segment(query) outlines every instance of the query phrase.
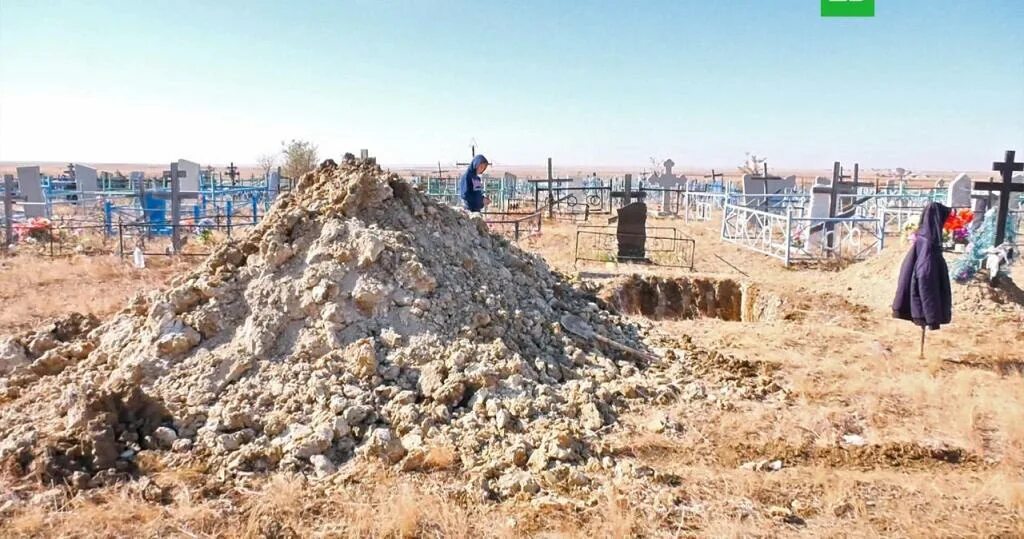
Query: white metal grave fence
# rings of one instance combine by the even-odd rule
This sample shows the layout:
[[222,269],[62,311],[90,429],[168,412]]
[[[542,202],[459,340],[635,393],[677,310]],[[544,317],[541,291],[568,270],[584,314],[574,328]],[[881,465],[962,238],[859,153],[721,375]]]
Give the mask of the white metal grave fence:
[[791,213],[781,214],[757,210],[726,202],[723,211],[721,235],[723,240],[781,260],[787,266],[794,262],[806,262],[838,257],[863,259],[884,249],[884,214],[878,218],[822,218],[796,217]]

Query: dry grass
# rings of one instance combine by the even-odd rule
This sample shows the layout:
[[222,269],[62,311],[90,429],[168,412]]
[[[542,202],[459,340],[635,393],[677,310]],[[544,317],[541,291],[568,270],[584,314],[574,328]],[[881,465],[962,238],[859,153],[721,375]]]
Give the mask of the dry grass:
[[[636,537],[659,536],[731,537],[800,535],[834,537],[1024,536],[1024,375],[999,370],[998,365],[1020,359],[1020,317],[956,311],[954,324],[929,336],[928,360],[918,360],[915,328],[888,319],[892,283],[887,268],[898,255],[838,272],[818,270],[784,271],[764,258],[717,242],[715,224],[672,223],[698,241],[698,271],[736,276],[736,271],[713,255],[720,255],[801,312],[792,319],[748,323],[695,320],[659,323],[668,335],[687,335],[701,346],[774,367],[766,373],[785,389],[766,398],[750,397],[722,407],[704,399],[651,407],[621,416],[622,426],[610,441],[619,461],[650,468],[653,475],[600,476],[589,502],[556,498],[484,503],[463,488],[454,448],[431,447],[427,473],[407,474],[368,465],[344,469],[333,482],[321,483],[285,474],[253,479],[247,488],[221,491],[203,469],[164,468],[159,461],[145,462],[146,475],[169,491],[170,503],[149,503],[133,485],[98,490],[69,499],[60,493],[0,511],[0,536],[362,537]],[[137,272],[110,259],[26,259],[6,259],[0,277],[0,332],[29,327],[37,320],[73,309],[104,314],[118,308],[135,287],[158,287],[180,265]],[[572,273],[572,226],[546,222],[544,235],[521,242],[522,247],[542,253],[556,268]],[[775,473],[740,469],[742,462],[781,459],[784,467]],[[928,447],[961,449],[966,460],[952,463],[928,456]],[[845,434],[862,435],[869,447],[854,450],[840,443]],[[597,264],[583,269],[601,271],[628,269]],[[747,382],[739,375],[732,382],[741,387]]]
[[21,254],[12,257],[0,258],[0,301],[5,306],[0,312],[0,336],[34,328],[46,319],[73,312],[92,313],[103,318],[122,308],[132,295],[161,287],[174,275],[190,265],[195,260],[173,260],[163,257],[148,257],[146,270],[136,270],[130,264],[115,257],[76,256],[60,258],[50,258],[36,255]]

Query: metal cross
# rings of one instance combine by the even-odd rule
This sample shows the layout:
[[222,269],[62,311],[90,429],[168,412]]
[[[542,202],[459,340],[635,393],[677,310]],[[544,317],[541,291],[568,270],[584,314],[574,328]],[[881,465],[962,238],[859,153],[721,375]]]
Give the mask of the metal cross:
[[1004,162],[994,162],[992,170],[1000,172],[1003,182],[974,182],[974,190],[999,191],[999,209],[997,219],[997,226],[994,247],[1001,245],[1005,238],[1005,231],[1009,210],[1010,195],[1014,192],[1024,192],[1024,184],[1012,183],[1012,172],[1024,170],[1024,163],[1015,163],[1015,150],[1006,150]]

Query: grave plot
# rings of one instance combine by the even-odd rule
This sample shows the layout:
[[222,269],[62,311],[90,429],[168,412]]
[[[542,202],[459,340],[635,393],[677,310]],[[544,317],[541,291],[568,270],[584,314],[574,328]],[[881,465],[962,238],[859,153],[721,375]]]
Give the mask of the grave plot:
[[[811,188],[806,214],[782,203],[774,207],[758,202],[763,195],[759,193],[750,196],[756,207],[727,203],[724,208],[721,236],[724,240],[781,260],[787,265],[796,262],[809,262],[830,259],[862,259],[880,251],[885,244],[884,223],[882,219],[856,216],[856,209],[864,197],[856,191],[865,184],[858,183],[856,165],[852,183],[844,180],[852,177],[843,174],[841,164],[836,161],[831,182],[820,177]],[[766,179],[749,178],[753,190]],[[794,198],[777,195],[767,195],[789,200]]]
[[[613,190],[611,184],[606,185],[601,179],[594,177],[584,180],[582,185],[572,185],[576,181],[571,178],[559,178],[554,175],[552,159],[548,157],[547,166],[547,178],[527,181],[533,186],[534,206],[535,211],[541,211],[549,218],[567,219],[571,221],[589,221],[592,215],[606,215],[611,213],[613,205]],[[631,176],[627,174],[627,182],[631,182]]]
[[[6,243],[30,240],[41,243],[44,253],[55,256],[79,252],[117,252],[123,255],[140,245],[149,254],[185,253],[182,246],[190,240],[207,242],[214,233],[229,236],[240,226],[255,225],[281,190],[280,170],[261,180],[242,180],[233,162],[220,177],[209,166],[205,171],[196,163],[179,159],[159,178],[147,178],[140,172],[131,172],[130,176],[111,179],[107,172],[100,177],[94,168],[81,164],[70,164],[61,179],[42,178],[37,167],[20,167],[17,187],[3,190],[5,205],[11,206],[11,211],[3,213],[4,229],[13,231],[5,236]],[[169,245],[165,251],[146,250],[145,243],[154,241],[163,243],[164,237]],[[19,229],[35,235],[18,234]],[[4,179],[13,185],[14,177]]]
[[[582,261],[645,264],[680,268],[693,269],[696,244],[694,240],[684,236],[674,227],[647,226],[647,206],[642,202],[632,202],[617,210],[617,216],[609,220],[609,225],[579,225],[575,231],[574,264]],[[623,195],[628,202],[631,192],[625,191]]]

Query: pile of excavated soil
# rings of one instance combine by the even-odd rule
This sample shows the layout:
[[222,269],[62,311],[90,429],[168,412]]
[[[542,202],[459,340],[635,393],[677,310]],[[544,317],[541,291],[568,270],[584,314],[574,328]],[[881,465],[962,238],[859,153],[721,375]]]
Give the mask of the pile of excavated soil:
[[589,474],[615,465],[601,448],[601,436],[632,401],[671,398],[687,373],[676,351],[667,351],[655,365],[566,335],[558,323],[566,312],[582,316],[599,333],[629,346],[645,348],[640,329],[618,319],[551,271],[542,260],[487,232],[484,222],[435,203],[370,162],[347,162],[339,167],[329,160],[278,200],[262,222],[244,240],[219,247],[200,267],[174,280],[170,289],[134,298],[127,308],[80,339],[50,347],[40,356],[26,340],[7,343],[4,355],[17,356],[19,347],[33,349],[0,374],[0,463],[6,471],[84,489],[132,475],[144,451],[163,459],[170,466],[199,463],[226,480],[265,471],[290,470],[325,476],[354,459],[378,458],[405,471],[429,467],[433,448],[450,449],[468,481],[493,497],[588,487]]

